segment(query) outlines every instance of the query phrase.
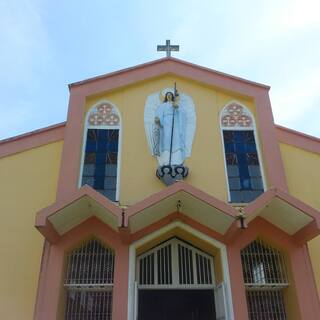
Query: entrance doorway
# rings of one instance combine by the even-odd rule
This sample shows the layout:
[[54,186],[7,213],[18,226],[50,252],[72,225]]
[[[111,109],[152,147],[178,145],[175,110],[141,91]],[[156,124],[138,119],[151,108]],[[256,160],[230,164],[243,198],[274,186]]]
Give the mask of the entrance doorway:
[[214,303],[214,290],[139,290],[138,320],[176,320],[180,319],[187,320],[211,320],[216,319]]
[[137,260],[137,293],[136,291],[137,320],[175,320],[179,319],[188,320],[216,320],[215,294],[214,257],[191,245],[177,238],[173,238],[139,256]]

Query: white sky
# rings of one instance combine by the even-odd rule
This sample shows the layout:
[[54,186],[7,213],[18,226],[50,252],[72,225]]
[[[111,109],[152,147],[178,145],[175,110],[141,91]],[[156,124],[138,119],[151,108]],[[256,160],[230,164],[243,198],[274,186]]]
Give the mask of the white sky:
[[160,58],[164,55],[156,52],[156,44],[164,44],[166,39],[171,39],[172,43],[180,45],[180,52],[175,57],[271,86],[270,96],[276,123],[313,135],[320,137],[320,1],[310,0],[237,0],[167,1],[137,0],[133,1],[99,0],[84,1],[14,0],[0,0],[0,112],[0,139],[54,124],[65,120],[68,102],[68,83]]

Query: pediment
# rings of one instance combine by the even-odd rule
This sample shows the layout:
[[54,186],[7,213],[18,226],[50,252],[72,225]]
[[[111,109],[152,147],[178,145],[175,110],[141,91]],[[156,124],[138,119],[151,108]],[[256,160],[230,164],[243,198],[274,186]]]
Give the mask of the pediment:
[[69,84],[70,91],[76,91],[85,96],[95,95],[104,92],[114,90],[143,81],[158,77],[163,75],[170,74],[185,78],[190,79],[203,84],[249,97],[253,97],[262,92],[267,92],[270,88],[269,86],[244,79],[184,61],[170,57],[156,60],[129,68],[95,77]]

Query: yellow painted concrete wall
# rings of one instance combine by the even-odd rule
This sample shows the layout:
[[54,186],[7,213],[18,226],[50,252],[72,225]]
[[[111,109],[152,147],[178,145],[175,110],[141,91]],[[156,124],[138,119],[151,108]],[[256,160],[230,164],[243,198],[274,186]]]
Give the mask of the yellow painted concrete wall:
[[86,110],[90,109],[93,105],[104,99],[116,105],[120,111],[122,119],[122,143],[121,166],[120,199],[121,204],[130,205],[137,202],[154,193],[159,191],[165,187],[162,182],[156,178],[155,173],[157,166],[157,161],[149,153],[144,126],[144,109],[147,96],[151,94],[172,86],[176,81],[179,91],[192,97],[195,105],[197,120],[197,124],[191,157],[185,163],[190,169],[189,177],[185,181],[222,200],[227,201],[227,189],[224,165],[224,156],[219,124],[219,114],[224,105],[234,99],[245,105],[255,114],[255,109],[253,101],[245,97],[235,96],[195,82],[188,79],[179,78],[173,75],[167,75],[120,89],[112,92],[93,97],[87,99]]
[[35,215],[38,210],[51,204],[55,199],[58,174],[63,142],[56,142],[6,157],[0,159],[0,175],[1,179],[0,190],[0,216],[1,220],[0,243],[0,319],[13,320],[33,320],[33,315],[43,243],[43,236],[34,228],[35,220]]
[[[285,144],[280,144],[281,155],[283,160],[290,194],[305,202],[320,211],[320,154],[313,153]],[[308,243],[309,247],[310,255],[315,275],[319,295],[320,297],[320,257],[319,253],[320,249],[320,235],[316,238]]]

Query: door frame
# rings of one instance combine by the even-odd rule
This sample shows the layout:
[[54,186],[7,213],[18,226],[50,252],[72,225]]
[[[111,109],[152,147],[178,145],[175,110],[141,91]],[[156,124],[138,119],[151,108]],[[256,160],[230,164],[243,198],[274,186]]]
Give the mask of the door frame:
[[179,221],[175,221],[162,228],[149,234],[142,238],[132,243],[129,247],[129,266],[128,289],[128,316],[127,320],[137,320],[137,297],[136,270],[137,248],[148,242],[173,229],[179,228],[212,245],[220,250],[222,267],[224,283],[225,283],[226,291],[227,319],[230,320],[234,320],[234,316],[230,280],[229,273],[228,260],[226,246],[222,243],[213,238],[210,237]]

